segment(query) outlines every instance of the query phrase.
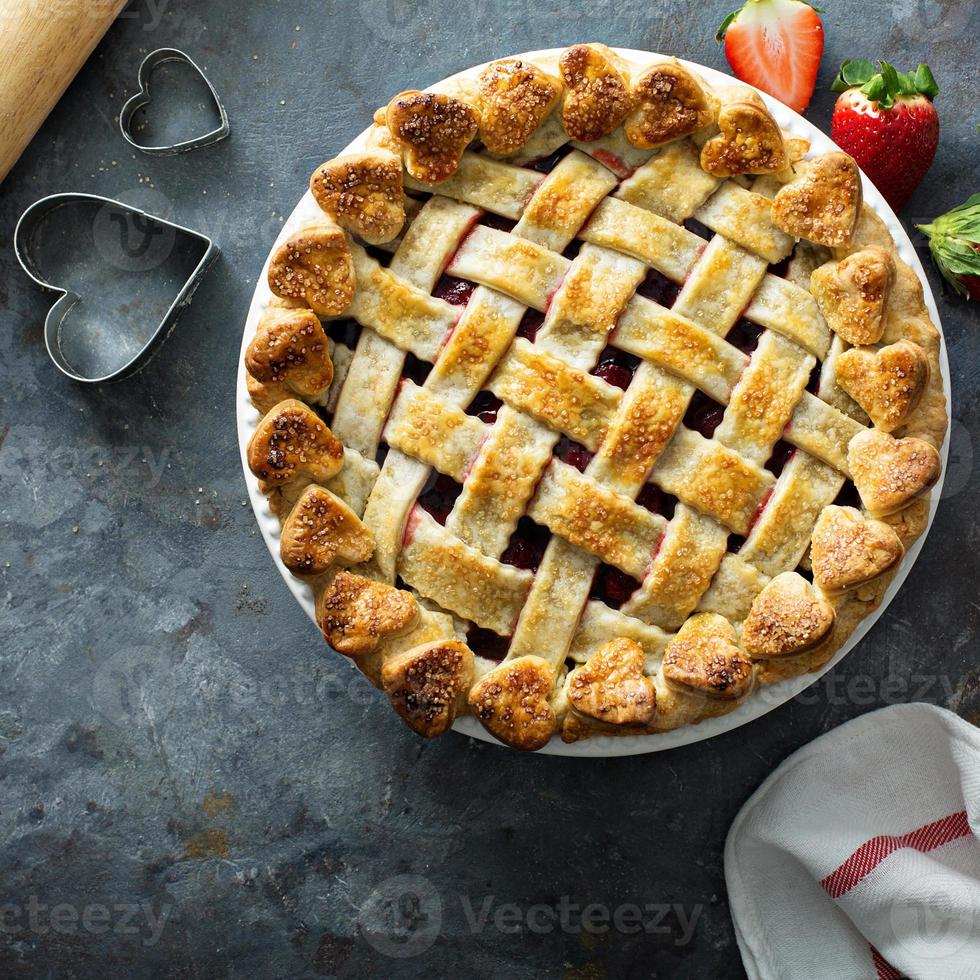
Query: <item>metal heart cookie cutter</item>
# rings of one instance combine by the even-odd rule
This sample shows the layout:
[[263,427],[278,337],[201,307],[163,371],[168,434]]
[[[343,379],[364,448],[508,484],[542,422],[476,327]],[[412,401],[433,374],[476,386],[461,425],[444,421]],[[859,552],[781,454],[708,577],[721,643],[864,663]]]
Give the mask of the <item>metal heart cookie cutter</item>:
[[[125,140],[134,148],[148,155],[173,155],[213,144],[227,137],[231,132],[227,113],[215,89],[205,73],[188,54],[178,49],[162,48],[152,52],[145,57],[138,71],[139,90],[122,107],[119,118],[120,131]],[[162,65],[171,62],[186,63],[203,81],[209,90],[220,118],[218,127],[200,136],[174,143],[152,146],[141,144],[136,140],[133,130],[135,116],[138,110],[149,104],[152,100],[150,85],[151,78],[156,69]]]
[[41,287],[61,294],[45,316],[44,339],[51,360],[65,376],[84,383],[101,383],[119,380],[143,368],[169,335],[218,252],[212,240],[205,235],[116,200],[86,193],[59,193],[38,200],[21,215],[14,233],[14,251],[23,269]]

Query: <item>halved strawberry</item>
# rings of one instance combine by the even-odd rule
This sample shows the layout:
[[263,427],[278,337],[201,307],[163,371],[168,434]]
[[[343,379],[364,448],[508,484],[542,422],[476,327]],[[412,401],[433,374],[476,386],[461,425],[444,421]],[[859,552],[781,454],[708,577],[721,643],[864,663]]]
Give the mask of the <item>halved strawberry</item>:
[[803,0],[748,0],[743,7],[729,15],[722,24],[716,37],[719,43],[724,39],[726,57],[733,71],[738,78],[775,97],[799,113],[808,105],[813,93],[824,44],[823,26],[817,10]]

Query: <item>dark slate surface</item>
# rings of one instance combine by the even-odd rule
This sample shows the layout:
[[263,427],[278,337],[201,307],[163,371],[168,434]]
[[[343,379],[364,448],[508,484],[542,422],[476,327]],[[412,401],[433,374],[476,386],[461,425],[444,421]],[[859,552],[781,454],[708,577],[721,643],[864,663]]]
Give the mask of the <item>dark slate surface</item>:
[[[595,762],[519,756],[452,735],[430,744],[416,740],[347,664],[331,657],[275,572],[247,507],[235,440],[233,391],[242,320],[262,259],[314,166],[348,142],[390,95],[495,56],[586,39],[669,52],[724,68],[712,34],[731,3],[407,3],[389,0],[225,4],[138,0],[111,31],[0,191],[0,435],[2,620],[0,650],[0,973],[5,977],[388,977],[401,975],[594,978],[628,976],[741,977],[723,881],[722,852],[727,827],[744,800],[788,753],[847,719],[895,700],[927,699],[979,720],[976,476],[978,325],[976,312],[957,299],[941,303],[953,374],[953,449],[945,500],[918,565],[881,622],[835,674],[759,722],[711,741],[661,755]],[[49,301],[17,268],[9,245],[15,218],[35,198],[63,189],[121,196],[214,235],[223,252],[164,351],[140,376],[116,386],[88,390],[62,379],[45,356],[40,330]],[[834,67],[846,56],[883,56],[905,68],[929,60],[941,84],[942,145],[931,173],[903,215],[910,227],[975,192],[977,140],[973,78],[980,16],[969,2],[826,0],[828,46],[810,119],[828,127]],[[132,154],[113,123],[144,52],[166,45],[182,46],[206,67],[229,108],[234,135],[218,146],[170,160]]]

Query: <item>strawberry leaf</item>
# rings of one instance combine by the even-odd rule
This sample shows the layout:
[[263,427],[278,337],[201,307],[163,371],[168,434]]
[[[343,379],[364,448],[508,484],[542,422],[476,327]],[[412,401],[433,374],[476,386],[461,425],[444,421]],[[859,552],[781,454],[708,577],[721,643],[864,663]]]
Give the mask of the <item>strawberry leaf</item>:
[[917,90],[913,73],[898,72],[899,94],[903,96],[916,96]]
[[919,229],[928,236],[931,255],[938,269],[959,294],[969,295],[958,278],[962,276],[980,276],[980,194],[974,194],[967,201],[926,225],[917,225]]
[[939,87],[927,65],[921,63],[914,72],[901,72],[884,60],[879,62],[880,71],[876,73],[872,62],[864,60],[850,60],[844,62],[832,86],[833,91],[842,92],[852,87],[859,86],[862,93],[871,101],[877,103],[878,107],[885,110],[892,108],[896,100],[902,97],[913,97],[920,94],[932,99],[939,93]]
[[869,100],[878,104],[881,109],[890,109],[894,103],[893,97],[889,92],[885,81],[882,74],[875,74],[868,83],[862,86],[861,91]]
[[939,87],[929,67],[925,64],[920,64],[914,74],[914,79],[916,90],[920,93],[926,96],[931,100],[935,98],[939,93]]
[[715,39],[717,43],[721,44],[728,29],[737,16],[740,11],[732,11],[725,17],[716,33]]
[[832,85],[832,90],[840,92],[852,87],[866,84],[875,73],[873,64],[869,61],[861,59],[847,60],[842,63],[837,77]]

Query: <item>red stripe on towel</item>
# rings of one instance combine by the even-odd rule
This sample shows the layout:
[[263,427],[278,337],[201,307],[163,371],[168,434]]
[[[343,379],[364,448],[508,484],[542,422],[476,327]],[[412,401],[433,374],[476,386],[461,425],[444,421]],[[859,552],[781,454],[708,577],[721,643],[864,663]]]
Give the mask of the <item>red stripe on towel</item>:
[[839,898],[854,887],[891,853],[902,848],[911,848],[924,853],[950,842],[972,834],[965,810],[940,819],[903,835],[884,835],[873,838],[861,845],[837,868],[822,880],[821,885],[832,898]]

